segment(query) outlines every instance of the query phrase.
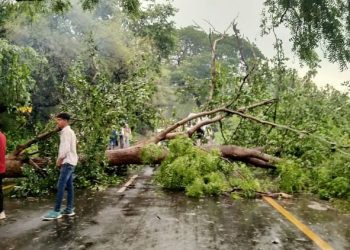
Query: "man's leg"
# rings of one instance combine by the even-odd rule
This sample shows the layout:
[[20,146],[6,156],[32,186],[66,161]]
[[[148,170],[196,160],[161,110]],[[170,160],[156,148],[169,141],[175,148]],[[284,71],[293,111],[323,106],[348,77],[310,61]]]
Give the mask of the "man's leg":
[[124,148],[124,139],[122,135],[120,137],[120,148]]
[[125,136],[125,145],[124,145],[126,148],[130,146],[129,143],[129,136]]
[[64,164],[61,166],[59,179],[57,185],[57,190],[56,201],[54,211],[59,212],[60,212],[62,200],[63,200],[64,193],[66,185],[67,182],[72,172],[72,168],[74,168],[69,164]]
[[0,176],[0,220],[5,219],[6,217],[4,210],[3,201],[4,201],[4,197],[2,187],[3,183],[2,181],[3,177],[1,173]]
[[69,212],[73,212],[74,204],[74,187],[73,183],[74,173],[74,168],[73,166],[73,170],[70,175],[67,182],[67,207],[66,211]]
[[42,218],[45,220],[51,220],[58,219],[62,217],[61,211],[60,210],[62,201],[64,194],[66,184],[69,178],[72,171],[72,166],[68,164],[64,164],[61,166],[59,179],[57,185],[57,190],[55,206],[54,210],[49,212],[44,216]]
[[2,185],[2,180],[3,178],[1,174],[0,175],[0,213],[3,212],[4,208],[3,203],[4,198],[3,194]]

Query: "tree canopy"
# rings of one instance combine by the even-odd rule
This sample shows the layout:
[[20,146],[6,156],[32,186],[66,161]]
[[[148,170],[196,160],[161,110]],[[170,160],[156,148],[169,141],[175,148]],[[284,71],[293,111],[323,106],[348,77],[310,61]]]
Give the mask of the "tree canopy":
[[[27,2],[1,6],[0,75],[1,79],[0,122],[8,121],[5,130],[9,138],[9,150],[15,152],[13,161],[32,164],[24,170],[27,177],[16,191],[23,195],[39,195],[54,188],[57,173],[53,165],[39,171],[32,154],[42,160],[56,157],[57,137],[42,141],[21,151],[16,146],[33,137],[40,131],[53,128],[52,115],[60,111],[72,112],[74,124],[79,140],[79,150],[84,159],[80,163],[83,167],[77,169],[79,177],[76,182],[79,187],[87,187],[105,185],[116,179],[108,175],[109,163],[105,156],[115,154],[140,163],[154,163],[167,153],[168,157],[162,162],[156,180],[165,187],[185,190],[191,196],[215,195],[232,190],[243,191],[245,197],[253,197],[255,193],[276,190],[292,192],[311,191],[326,199],[335,198],[348,199],[350,195],[349,151],[350,135],[348,124],[350,114],[348,93],[342,93],[331,87],[319,89],[309,74],[304,77],[286,66],[281,47],[277,45],[277,57],[269,59],[253,44],[240,35],[237,24],[231,23],[232,33],[206,32],[193,26],[176,29],[171,18],[176,11],[171,4],[157,4],[153,1],[142,2],[136,1],[56,1]],[[348,4],[341,1],[265,1],[266,7],[264,24],[267,31],[284,23],[292,30],[294,47],[302,59],[313,63],[317,58],[314,52],[318,41],[324,41],[332,60],[345,68],[349,60],[348,39],[344,18],[348,18],[348,13],[337,12]],[[105,153],[111,129],[119,130],[124,122],[129,123],[140,142],[130,149],[117,150]],[[243,156],[225,160],[221,150],[228,148],[238,150]],[[210,153],[196,144],[213,141],[221,145]],[[209,137],[201,135],[198,128],[209,125],[212,132]],[[193,121],[193,113],[199,113],[199,120],[186,131],[180,129]],[[252,170],[249,165],[266,166],[273,169]],[[166,140],[164,147],[154,144]],[[46,174],[46,178],[41,178],[37,171]],[[160,133],[148,136],[163,127]],[[187,137],[173,139],[177,134]],[[147,160],[143,161],[141,155],[146,155]]]
[[289,29],[292,36],[290,39],[293,44],[293,49],[303,61],[309,62],[311,65],[318,61],[317,48],[321,48],[326,58],[333,63],[338,63],[341,70],[347,69],[350,58],[350,2],[346,0],[337,0],[339,1],[330,0],[266,0],[264,14],[262,24],[265,32],[270,32],[274,28],[283,25]]

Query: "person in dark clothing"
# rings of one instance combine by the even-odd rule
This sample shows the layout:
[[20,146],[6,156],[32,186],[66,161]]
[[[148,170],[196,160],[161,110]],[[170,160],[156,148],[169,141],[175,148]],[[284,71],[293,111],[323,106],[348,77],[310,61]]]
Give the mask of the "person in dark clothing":
[[118,134],[116,130],[114,128],[111,133],[110,138],[109,149],[113,149],[118,146]]
[[120,132],[119,135],[119,142],[120,148],[124,148],[124,136],[122,132]]

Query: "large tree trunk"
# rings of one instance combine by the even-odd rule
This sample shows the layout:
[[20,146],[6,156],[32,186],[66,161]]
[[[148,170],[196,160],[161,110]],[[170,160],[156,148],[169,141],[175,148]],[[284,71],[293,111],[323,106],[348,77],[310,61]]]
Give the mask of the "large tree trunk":
[[[110,166],[115,166],[131,164],[143,164],[141,157],[141,154],[142,150],[149,144],[144,144],[142,145],[138,145],[127,148],[111,150],[107,150],[106,153],[107,158]],[[168,154],[168,152],[165,148],[161,157],[153,159],[153,164],[158,164],[162,162],[166,157]]]
[[22,169],[23,164],[23,160],[19,158],[17,158],[12,155],[7,155],[5,161],[6,159],[6,170],[5,177],[10,178],[14,178],[23,176]]
[[[241,161],[258,167],[267,168],[276,168],[273,164],[275,162],[279,159],[266,154],[256,149],[250,149],[232,145],[203,145],[201,148],[207,151],[216,149],[220,151],[222,157],[233,161]],[[115,166],[129,164],[142,164],[141,152],[144,146],[133,146],[125,149],[107,150],[106,155],[108,159],[109,165]],[[165,148],[162,157],[154,159],[153,163],[156,164],[160,163],[167,157],[168,152]]]
[[[257,167],[268,168],[275,168],[273,163],[279,160],[256,149],[250,149],[232,145],[204,145],[200,148],[207,151],[215,149],[219,150],[222,157],[232,161],[240,161]],[[127,148],[111,150],[106,150],[106,156],[110,166],[116,166],[132,164],[143,164],[141,157],[142,148],[143,149],[149,144],[141,144],[143,145],[138,145]],[[5,177],[10,178],[14,178],[23,176],[22,168],[25,161],[20,157],[16,157],[12,155],[8,155],[6,159],[6,165],[7,169]],[[38,168],[43,167],[47,164],[47,160],[43,159],[32,159],[31,166],[36,165],[37,170]],[[161,157],[153,159],[153,164],[159,164],[165,159],[169,152],[165,148]]]

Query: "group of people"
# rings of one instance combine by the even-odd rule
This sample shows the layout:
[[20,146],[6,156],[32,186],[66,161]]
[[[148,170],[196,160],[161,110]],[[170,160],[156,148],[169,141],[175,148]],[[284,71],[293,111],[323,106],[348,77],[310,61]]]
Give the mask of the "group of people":
[[[56,162],[56,165],[60,172],[59,179],[58,178],[56,199],[54,209],[42,217],[45,220],[52,220],[60,218],[63,216],[75,216],[74,207],[74,188],[73,184],[75,167],[78,161],[78,157],[76,147],[76,135],[69,125],[70,117],[69,113],[61,113],[56,116],[57,127],[61,130],[59,131],[60,141],[58,155]],[[6,217],[4,210],[4,199],[2,187],[2,180],[6,171],[6,136],[0,129],[0,219],[5,219]],[[61,205],[65,191],[67,189],[67,205],[65,209],[61,210]]]
[[130,146],[131,133],[131,129],[127,123],[125,123],[123,127],[122,127],[120,131],[113,129],[110,136],[109,147],[108,146],[109,149],[122,148],[126,148]]

